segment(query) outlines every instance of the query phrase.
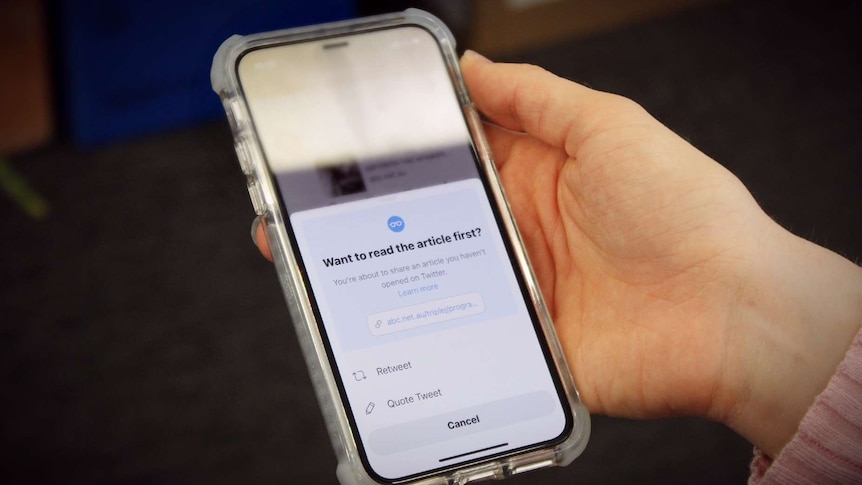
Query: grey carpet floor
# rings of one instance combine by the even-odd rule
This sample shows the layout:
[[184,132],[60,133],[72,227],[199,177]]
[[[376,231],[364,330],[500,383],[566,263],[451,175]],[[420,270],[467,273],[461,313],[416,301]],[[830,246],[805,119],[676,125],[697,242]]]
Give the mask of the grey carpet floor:
[[[47,221],[32,222],[5,199],[0,199],[0,287],[0,481],[7,483],[335,483],[335,462],[272,268],[258,256],[247,235],[252,213],[226,125],[221,121],[82,152],[62,143],[14,158],[15,164],[51,202],[53,211]],[[579,82],[634,98],[662,121],[738,175],[770,215],[796,233],[858,260],[862,252],[862,93],[860,89],[860,3],[838,0],[803,4],[796,2],[734,2],[688,11],[599,36],[512,56],[509,60],[533,62]],[[591,445],[573,466],[526,475],[511,483],[745,483],[751,446],[722,426],[696,419],[673,419],[642,422],[595,417]]]

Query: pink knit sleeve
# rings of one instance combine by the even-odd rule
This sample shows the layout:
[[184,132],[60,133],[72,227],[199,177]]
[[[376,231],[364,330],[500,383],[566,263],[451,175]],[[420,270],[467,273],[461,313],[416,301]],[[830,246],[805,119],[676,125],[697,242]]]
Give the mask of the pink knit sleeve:
[[817,398],[804,417],[796,434],[773,461],[757,449],[751,465],[750,485],[791,484],[862,484],[862,330],[856,336],[849,350],[825,389]]

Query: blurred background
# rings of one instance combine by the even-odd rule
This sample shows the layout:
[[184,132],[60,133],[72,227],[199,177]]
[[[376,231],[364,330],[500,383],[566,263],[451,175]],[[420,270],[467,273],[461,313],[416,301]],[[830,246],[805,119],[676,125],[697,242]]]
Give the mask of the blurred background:
[[[862,98],[860,76],[862,3],[851,0],[796,2],[690,0],[593,0],[351,1],[347,0],[218,2],[214,1],[4,0],[0,8],[0,276],[0,481],[7,483],[335,483],[335,461],[274,273],[253,247],[248,235],[253,213],[218,99],[209,89],[209,68],[214,51],[225,37],[419,6],[435,13],[449,24],[460,43],[497,60],[535,63],[578,82],[634,98],[664,123],[738,175],[769,214],[790,230],[857,261],[862,253]],[[745,483],[752,447],[722,426],[693,418],[642,422],[596,417],[588,450],[571,467],[530,473],[510,483]]]

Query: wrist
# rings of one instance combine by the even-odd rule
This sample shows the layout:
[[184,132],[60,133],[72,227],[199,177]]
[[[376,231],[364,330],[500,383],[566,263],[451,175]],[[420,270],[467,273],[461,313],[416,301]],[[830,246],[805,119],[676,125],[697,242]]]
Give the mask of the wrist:
[[794,435],[802,418],[817,396],[825,388],[862,325],[862,269],[839,255],[791,234],[776,224],[770,223],[746,259],[746,269],[742,272],[735,306],[729,319],[729,339],[727,383],[729,407],[720,419],[770,456],[775,456]]

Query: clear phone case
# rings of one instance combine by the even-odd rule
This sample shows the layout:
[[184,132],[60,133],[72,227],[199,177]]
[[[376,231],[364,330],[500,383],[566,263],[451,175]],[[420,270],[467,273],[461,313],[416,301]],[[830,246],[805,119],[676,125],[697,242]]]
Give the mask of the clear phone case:
[[255,212],[263,217],[277,272],[297,335],[338,461],[336,473],[341,485],[378,484],[364,469],[344,406],[340,398],[334,372],[327,357],[326,348],[319,333],[305,281],[295,256],[291,251],[282,208],[261,147],[250,120],[248,105],[241,92],[236,70],[237,61],[246,51],[266,46],[405,25],[419,26],[432,33],[439,43],[481,161],[481,166],[489,180],[504,223],[505,234],[512,241],[518,264],[524,275],[572,412],[574,420],[571,435],[557,445],[465,467],[412,482],[419,484],[459,484],[486,479],[500,479],[524,472],[551,466],[564,466],[572,462],[585,448],[590,434],[590,414],[580,401],[573,380],[502,189],[494,163],[483,133],[480,118],[472,103],[461,76],[454,38],[446,26],[432,14],[416,9],[409,9],[403,12],[319,25],[228,38],[215,54],[211,71],[212,87],[222,100],[232,131],[239,163],[244,174]]

